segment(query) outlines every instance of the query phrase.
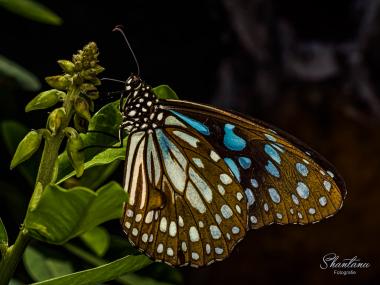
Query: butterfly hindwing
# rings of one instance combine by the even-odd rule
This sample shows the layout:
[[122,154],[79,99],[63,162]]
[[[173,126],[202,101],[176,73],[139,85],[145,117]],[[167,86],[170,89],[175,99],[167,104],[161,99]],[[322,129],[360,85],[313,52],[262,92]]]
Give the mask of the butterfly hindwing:
[[169,111],[164,111],[162,118],[165,122],[161,128],[157,128],[151,132],[136,132],[130,135],[127,148],[127,156],[124,186],[129,195],[129,200],[126,205],[122,225],[131,242],[154,259],[166,262],[172,265],[185,265],[200,266],[208,264],[216,260],[221,260],[228,256],[236,244],[244,237],[247,226],[247,201],[241,186],[223,160],[213,147],[204,137],[200,131],[193,128],[185,122],[179,119]]
[[[343,181],[331,165],[319,155],[293,137],[262,122],[243,116],[204,105],[183,101],[167,100],[164,108],[171,111],[178,119],[198,130],[220,156],[243,188],[249,207],[248,213],[249,227],[258,228],[272,223],[285,224],[302,224],[313,223],[333,215],[340,209],[345,193],[345,186]],[[202,128],[207,129],[208,133],[202,132]]]

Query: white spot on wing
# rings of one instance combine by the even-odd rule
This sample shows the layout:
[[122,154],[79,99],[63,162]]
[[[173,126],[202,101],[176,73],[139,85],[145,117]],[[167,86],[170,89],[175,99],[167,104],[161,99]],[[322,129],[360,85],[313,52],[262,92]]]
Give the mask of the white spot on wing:
[[136,222],[140,222],[142,218],[142,214],[138,213],[140,214],[138,214],[135,216],[135,220]]
[[218,247],[215,248],[215,253],[219,255],[223,254],[223,249]]
[[145,218],[145,223],[149,224],[150,223],[152,222],[153,218],[153,214],[154,214],[153,210],[152,210],[148,212]]
[[299,205],[299,201],[297,197],[295,196],[297,195],[292,194],[291,196],[294,203],[294,204]]
[[268,191],[271,198],[273,202],[277,204],[280,203],[281,199],[279,194],[275,188],[269,188]]
[[220,224],[222,221],[222,219],[219,214],[215,214],[215,219],[218,224]]
[[218,185],[217,187],[220,194],[223,195],[225,194],[225,190],[223,186],[219,184]]
[[186,125],[185,125],[177,119],[176,118],[172,116],[168,116],[165,120],[165,125],[170,125],[177,126],[185,128],[187,128]]
[[201,214],[204,214],[206,211],[206,207],[198,192],[196,190],[191,182],[188,182],[188,183],[185,194],[188,201],[190,202],[191,206],[198,210]]
[[175,130],[174,132],[173,130],[173,134],[180,138],[184,141],[188,143],[190,145],[195,148],[197,148],[197,144],[199,141],[198,139],[192,136],[181,131],[179,131]]
[[131,217],[129,218],[133,217],[134,214],[132,210],[131,209],[127,209],[126,213],[127,217]]
[[202,160],[199,158],[192,158],[193,162],[200,168],[204,168],[204,166]]
[[224,204],[221,208],[221,210],[222,216],[226,219],[230,218],[231,216],[232,218],[233,213],[231,209],[228,205]]
[[195,228],[197,227],[191,226],[189,230],[189,235],[190,239],[192,242],[196,242],[199,241],[200,237],[197,229]]
[[330,182],[325,180],[323,183],[324,187],[327,191],[330,191],[331,187],[331,183]]
[[169,226],[169,234],[171,237],[175,237],[177,233],[177,227],[175,222],[173,221],[172,220]]
[[205,249],[206,249],[206,253],[209,254],[210,254],[211,250],[210,244],[207,243]]
[[200,191],[201,194],[208,203],[211,203],[212,201],[212,191],[206,182],[197,174],[191,166],[189,169],[189,175],[191,180],[194,184]]
[[326,205],[327,204],[327,200],[325,196],[323,196],[319,198],[319,202],[322,207]]
[[255,200],[252,190],[250,188],[246,188],[245,190],[245,194],[247,198],[248,204],[250,206],[252,206],[255,201]]
[[182,241],[181,246],[182,251],[185,252],[187,251],[187,245],[185,241]]
[[215,151],[211,150],[210,153],[210,155],[211,159],[215,161],[216,162],[217,162],[221,159],[220,157]]
[[167,250],[167,255],[169,256],[173,256],[174,254],[174,252],[172,248],[168,247]]
[[184,226],[184,222],[182,216],[179,215],[178,218],[178,224],[181,228],[182,227]]
[[167,228],[167,221],[166,217],[162,217],[160,223],[159,228],[160,226],[160,231],[162,232],[166,232]]
[[218,227],[214,225],[211,225],[210,227],[210,231],[212,238],[216,240],[221,238],[221,233]]
[[157,249],[157,253],[162,253],[163,251],[163,245],[161,242],[159,245],[158,243]]
[[235,226],[232,228],[232,233],[234,234],[238,234],[240,231],[239,227]]
[[220,179],[223,184],[227,185],[233,182],[232,181],[232,180],[230,176],[224,173],[220,175]]
[[298,182],[296,190],[298,194],[301,198],[306,199],[309,197],[309,189],[306,184],[305,184],[302,182]]

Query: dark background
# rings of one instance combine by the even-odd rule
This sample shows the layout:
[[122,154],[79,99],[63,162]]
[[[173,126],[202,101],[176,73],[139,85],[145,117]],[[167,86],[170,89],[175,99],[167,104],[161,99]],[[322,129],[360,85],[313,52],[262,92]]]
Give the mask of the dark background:
[[[182,99],[208,103],[246,113],[279,127],[294,135],[318,151],[334,164],[346,180],[348,195],[342,210],[333,218],[311,226],[273,226],[250,232],[227,260],[201,269],[182,268],[186,284],[314,284],[380,284],[379,260],[380,188],[379,183],[380,157],[378,152],[380,144],[380,100],[379,91],[380,9],[375,0],[339,1],[261,1],[257,0],[191,1],[46,1],[40,1],[64,18],[63,26],[55,27],[29,21],[5,11],[0,10],[1,37],[0,52],[30,70],[42,80],[46,75],[54,75],[60,72],[55,60],[66,58],[89,41],[96,41],[101,52],[100,61],[106,69],[103,75],[124,80],[136,67],[120,35],[110,32],[116,24],[122,24],[139,60],[143,78],[152,85],[169,84]],[[24,105],[36,94],[19,90],[11,79],[2,78],[0,82],[4,94],[0,94],[1,119],[18,119],[30,128],[43,127],[46,115],[42,112],[24,114]],[[337,276],[330,270],[320,270],[319,265],[323,256],[332,251],[344,258],[357,257],[372,264],[369,269],[359,269],[354,276]],[[2,178],[21,187],[17,173],[8,171],[10,157],[3,147],[0,152],[2,162],[0,167]],[[20,212],[20,218],[6,224],[13,239],[22,216]],[[104,83],[103,88],[109,90],[121,89],[119,85]],[[0,209],[2,217],[6,209]]]

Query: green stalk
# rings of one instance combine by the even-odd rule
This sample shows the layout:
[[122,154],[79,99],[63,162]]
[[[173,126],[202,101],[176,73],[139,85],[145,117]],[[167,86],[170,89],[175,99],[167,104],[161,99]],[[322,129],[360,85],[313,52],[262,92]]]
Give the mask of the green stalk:
[[0,285],[7,285],[9,282],[16,268],[21,257],[31,238],[30,238],[25,229],[21,229],[16,240],[15,244],[8,248],[0,264]]
[[[64,103],[64,107],[67,115],[57,133],[55,136],[45,137],[45,143],[43,152],[39,167],[39,169],[36,180],[36,184],[41,183],[43,189],[52,181],[55,163],[58,157],[60,147],[65,135],[63,130],[67,127],[74,113],[73,110],[73,104],[75,96],[78,96],[80,92],[77,86],[72,86],[69,90],[67,97]],[[1,261],[0,266],[0,285],[7,285],[14,273],[31,238],[28,234],[28,231],[22,226],[14,244],[8,248],[5,255]],[[38,196],[33,192],[32,197]],[[30,203],[27,212],[27,214],[30,208]],[[38,203],[38,201],[33,201],[34,203]],[[33,198],[29,201],[35,200]]]
[[[84,104],[84,99],[80,97],[81,92],[90,102],[99,96],[96,85],[100,84],[100,80],[96,76],[105,69],[99,65],[97,58],[99,53],[95,43],[91,42],[77,53],[73,55],[72,61],[64,60],[57,61],[65,73],[63,75],[51,76],[46,78],[47,83],[54,88],[48,92],[41,93],[27,105],[26,111],[47,108],[58,102],[58,97],[63,100],[63,107],[55,109],[50,113],[47,124],[47,129],[43,129],[39,130],[44,138],[44,148],[37,175],[35,187],[25,216],[37,206],[43,190],[49,184],[53,182],[55,164],[57,160],[61,144],[66,135],[65,131],[75,113],[89,118],[89,103]],[[31,238],[23,224],[14,244],[6,249],[0,264],[0,285],[7,285],[12,277],[21,258]],[[25,148],[22,156],[16,158],[13,165],[11,164],[12,168],[30,157],[30,153],[25,153]],[[20,147],[20,154],[25,146],[24,144]],[[80,99],[83,105],[78,106]],[[67,94],[61,90],[67,91]]]

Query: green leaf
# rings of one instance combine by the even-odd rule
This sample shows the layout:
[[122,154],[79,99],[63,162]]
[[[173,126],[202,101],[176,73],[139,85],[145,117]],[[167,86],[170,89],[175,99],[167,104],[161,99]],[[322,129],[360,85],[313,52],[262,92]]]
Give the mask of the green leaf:
[[41,281],[56,277],[73,273],[74,269],[72,265],[69,261],[55,257],[55,255],[51,254],[47,254],[46,252],[40,251],[33,247],[28,246],[25,251],[23,257],[24,264],[27,271],[34,281]]
[[120,164],[120,160],[116,160],[108,164],[97,166],[92,167],[87,169],[85,173],[79,179],[74,177],[70,179],[66,180],[64,184],[65,188],[70,188],[66,185],[74,184],[74,186],[83,186],[92,189],[96,189],[102,185],[103,185],[106,180],[113,174]]
[[[16,79],[20,85],[21,88],[28,91],[36,91],[40,89],[41,88],[41,84],[37,77],[29,71],[24,68],[23,67],[1,55],[0,56],[0,73],[9,77]],[[0,0],[0,4],[3,1],[5,0]],[[6,2],[12,3],[12,1],[8,1]]]
[[[10,154],[14,154],[19,143],[25,136],[29,130],[23,125],[15,121],[8,120],[1,122],[0,126],[1,130],[1,135],[4,142]],[[34,185],[34,181],[37,174],[38,169],[39,165],[39,157],[37,154],[36,156],[22,164],[17,168],[26,179],[30,185]]]
[[[89,130],[94,130],[104,132],[116,136],[118,133],[119,126],[121,122],[121,115],[118,109],[118,101],[110,103],[101,108],[92,118],[89,125]],[[106,149],[97,147],[85,149],[85,161],[84,168],[85,170],[89,168],[102,165],[106,165],[116,160],[125,159],[125,148],[113,149]],[[119,144],[116,138],[108,136],[102,133],[89,133],[85,134],[81,134],[82,139],[85,146],[102,145],[102,146],[113,145],[118,146]],[[58,184],[75,175],[75,174],[66,153],[62,153],[58,158],[59,164],[59,171],[57,181]],[[103,173],[104,168],[99,167],[99,173]],[[124,140],[125,144],[126,140]]]
[[96,227],[80,235],[81,240],[96,254],[101,257],[106,253],[109,247],[110,243],[110,236],[106,229],[102,227]]
[[74,273],[69,275],[48,280],[42,282],[34,283],[34,285],[68,285],[66,284],[75,285],[90,284],[94,284],[107,281],[112,280],[122,275],[129,273],[134,272],[143,268],[152,263],[152,261],[147,257],[143,255],[138,256],[127,256],[112,262],[99,266],[95,268],[82,271]]
[[[92,167],[97,166],[110,164],[116,160],[124,160],[125,158],[125,148],[115,148],[111,149],[106,149],[105,151],[101,152],[93,157],[90,161],[85,162],[84,167],[85,170]],[[75,171],[71,171],[63,177],[60,178],[57,183],[58,184],[75,175],[76,173]],[[126,144],[126,140],[124,140],[124,144]],[[119,144],[120,143],[116,143],[115,146]]]
[[28,212],[25,221],[25,226],[29,231],[30,235],[37,239],[47,242],[57,244],[62,244],[70,239],[79,235],[106,221],[121,217],[123,205],[126,199],[126,194],[121,186],[115,182],[111,182],[100,188],[97,192],[84,187],[75,187],[71,189],[65,189],[55,185],[48,185],[45,189],[43,194],[38,204],[34,210]]
[[1,219],[0,217],[0,251],[2,255],[6,250],[8,246],[8,238],[7,234],[6,229]]
[[161,85],[156,87],[155,86],[152,90],[157,96],[158,98],[163,99],[178,99],[178,97],[176,93],[175,93],[173,89],[172,89],[167,85]]
[[62,25],[62,19],[52,11],[41,4],[31,0],[11,0],[13,1],[5,0],[0,0],[0,6],[14,13],[29,19],[43,23],[53,25]]

